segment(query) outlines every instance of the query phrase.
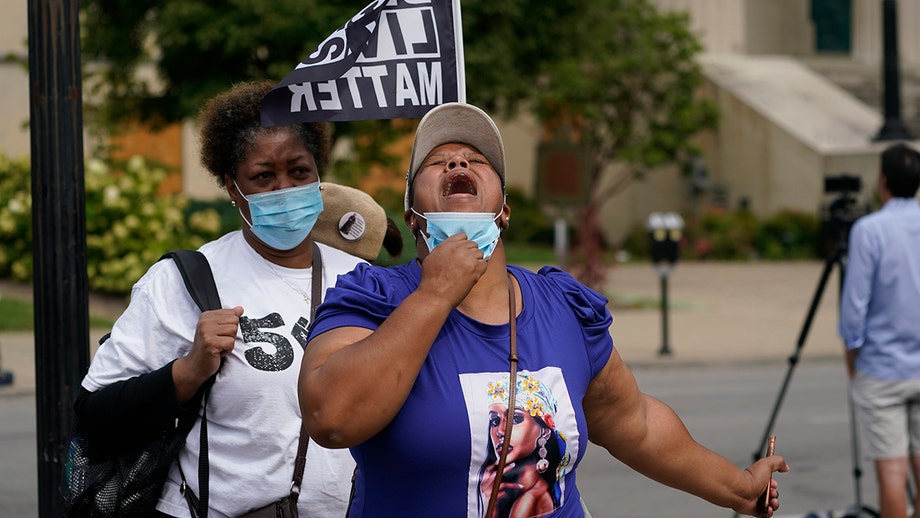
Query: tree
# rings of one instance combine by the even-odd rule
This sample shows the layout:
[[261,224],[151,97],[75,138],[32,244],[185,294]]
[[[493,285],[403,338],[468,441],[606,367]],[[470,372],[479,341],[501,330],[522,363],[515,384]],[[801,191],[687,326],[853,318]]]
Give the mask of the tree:
[[336,2],[313,0],[84,0],[82,50],[85,62],[90,66],[88,75],[94,91],[105,99],[104,121],[117,124],[127,119],[156,124],[175,122],[194,115],[203,101],[239,81],[282,78],[332,30],[366,4],[365,0],[340,0]]
[[[566,128],[591,150],[592,201],[585,209],[587,223],[578,241],[588,251],[601,245],[596,216],[602,203],[650,168],[687,158],[695,152],[690,140],[694,133],[715,123],[713,106],[693,96],[703,77],[694,59],[701,45],[690,31],[687,15],[659,13],[647,0],[555,0],[547,3],[528,0],[463,0],[462,15],[468,101],[510,118],[523,109],[532,111],[545,126]],[[97,87],[105,90],[105,121],[141,120],[153,124],[176,121],[194,115],[203,101],[237,81],[268,78],[279,81],[329,34],[366,5],[370,0],[344,0],[333,2],[313,0],[84,0],[84,57],[92,67]],[[386,121],[337,124],[337,133],[362,141],[354,161],[336,168],[351,184],[373,167],[395,167],[404,160],[390,144],[412,133],[415,125]],[[609,183],[614,189],[598,193],[607,165],[616,160],[630,164],[629,173]],[[590,286],[599,287],[601,267],[588,267],[581,277]],[[136,73],[151,65],[158,81],[142,80],[150,75]],[[595,262],[598,256],[592,252],[585,256]]]
[[[704,77],[695,58],[702,46],[689,27],[689,16],[685,13],[662,13],[646,0],[597,0],[584,7],[582,15],[572,17],[571,38],[559,42],[564,48],[557,59],[544,63],[532,98],[538,119],[554,131],[569,134],[586,146],[590,154],[589,190],[591,198],[580,217],[578,241],[583,256],[578,274],[581,281],[595,288],[603,287],[606,269],[601,258],[603,238],[600,232],[599,214],[603,204],[654,168],[673,163],[685,163],[700,153],[692,141],[695,134],[716,125],[717,113],[714,104],[697,96]],[[610,170],[614,161],[623,164],[618,170]]]
[[[125,122],[140,122],[153,128],[194,116],[202,102],[238,81],[263,79],[280,80],[327,36],[367,4],[370,0],[341,0],[333,3],[314,0],[145,0],[83,0],[83,52],[88,99],[101,99],[101,104],[87,103],[87,120],[116,133]],[[464,0],[463,13],[469,98],[471,102],[512,115],[517,107],[528,98],[539,71],[533,64],[553,57],[556,47],[552,42],[566,37],[565,12],[575,12],[573,0],[534,3],[527,0],[505,0],[501,2]],[[405,159],[404,142],[415,126],[399,121],[365,121],[336,124],[336,138],[349,136],[355,143],[349,160],[336,163],[337,180],[356,186],[370,171],[392,170],[396,186],[403,172],[397,170]],[[376,192],[391,201],[392,210],[401,210],[401,194]]]
[[[202,102],[234,82],[267,78],[279,81],[329,34],[364,7],[370,0],[341,0],[334,2],[315,0],[83,0],[83,52],[96,93],[104,93],[106,121],[116,123],[128,118],[151,122],[175,122],[194,115]],[[532,94],[534,80],[540,71],[532,65],[556,58],[559,41],[570,37],[570,14],[578,13],[576,1],[533,2],[528,0],[466,0],[462,3],[468,85],[471,100],[493,110],[501,105],[510,113]],[[154,73],[138,73],[152,69]]]

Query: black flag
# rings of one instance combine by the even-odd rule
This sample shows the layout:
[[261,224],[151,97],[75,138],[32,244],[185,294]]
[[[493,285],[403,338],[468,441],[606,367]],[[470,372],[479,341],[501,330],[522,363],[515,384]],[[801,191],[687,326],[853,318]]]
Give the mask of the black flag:
[[375,0],[328,37],[263,99],[261,107],[262,125],[270,126],[313,121],[339,121],[421,117],[434,106],[451,101],[465,102],[465,85],[459,0]]

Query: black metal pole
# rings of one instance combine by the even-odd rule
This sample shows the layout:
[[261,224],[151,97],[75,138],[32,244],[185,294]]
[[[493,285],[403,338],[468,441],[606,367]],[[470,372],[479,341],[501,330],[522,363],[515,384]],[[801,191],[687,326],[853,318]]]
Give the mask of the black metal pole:
[[668,318],[668,303],[667,274],[660,274],[661,294],[661,306],[662,328],[662,343],[659,352],[659,356],[671,356],[671,351],[669,343]]
[[901,116],[900,82],[897,21],[897,0],[882,0],[883,36],[884,55],[883,64],[883,93],[885,122],[875,138],[876,141],[904,140],[912,140],[913,136],[903,123]]
[[88,295],[84,193],[82,99],[78,1],[33,0],[28,3],[32,204],[32,219],[37,441],[39,517],[60,517],[63,513],[62,487],[64,458],[71,431],[73,398],[89,362]]

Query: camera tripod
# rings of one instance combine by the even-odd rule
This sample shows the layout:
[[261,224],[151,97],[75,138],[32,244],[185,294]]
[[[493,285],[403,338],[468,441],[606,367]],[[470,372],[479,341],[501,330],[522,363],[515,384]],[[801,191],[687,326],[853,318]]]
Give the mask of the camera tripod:
[[[835,249],[826,258],[820,279],[798,338],[794,352],[788,359],[789,365],[763,435],[758,448],[752,455],[755,462],[762,458],[780,408],[792,377],[793,371],[798,362],[814,317],[829,278],[835,267],[839,270],[839,278],[838,293],[841,291],[845,274],[847,252],[846,248],[847,232],[840,231]],[[866,518],[879,516],[876,512],[862,505],[861,482],[862,471],[860,463],[860,459],[856,420],[853,404],[848,392],[851,430],[851,439],[855,496],[854,514],[847,513],[843,518]],[[736,512],[735,517],[739,516]]]

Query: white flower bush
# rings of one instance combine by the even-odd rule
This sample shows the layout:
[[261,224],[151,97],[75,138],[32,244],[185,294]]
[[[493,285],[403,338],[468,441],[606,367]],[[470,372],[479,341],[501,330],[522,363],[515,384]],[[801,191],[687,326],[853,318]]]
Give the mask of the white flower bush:
[[11,277],[21,280],[31,279],[32,264],[31,227],[31,189],[29,180],[31,173],[29,163],[24,160],[12,160],[0,153],[0,277]]
[[[158,193],[158,188],[170,172],[138,155],[121,164],[93,157],[87,160],[84,171],[87,264],[89,288],[94,291],[127,295],[131,287],[162,254],[172,249],[195,248],[225,232],[220,215],[212,206],[191,210],[189,199],[183,195]],[[0,278],[11,278],[18,281],[30,281],[32,277],[31,172],[28,160],[11,160],[0,153]]]

